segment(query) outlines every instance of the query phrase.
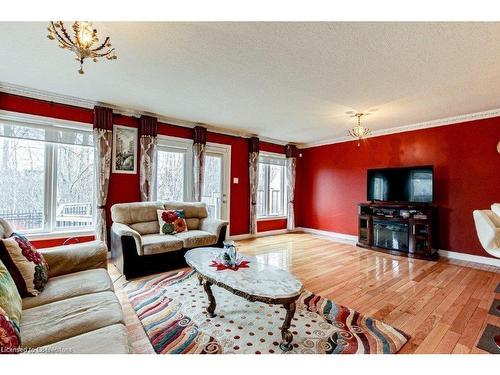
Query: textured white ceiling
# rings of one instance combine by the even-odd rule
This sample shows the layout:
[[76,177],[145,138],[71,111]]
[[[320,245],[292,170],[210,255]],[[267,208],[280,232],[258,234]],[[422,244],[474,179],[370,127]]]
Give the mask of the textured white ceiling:
[[351,111],[370,111],[363,124],[373,129],[384,129],[464,114],[500,108],[500,23],[303,23],[176,23],[172,22],[150,23],[94,23],[101,35],[108,34],[117,51],[118,60],[85,63],[86,75],[77,74],[78,65],[71,54],[46,38],[46,23],[0,23],[0,81],[154,113],[161,115],[259,135],[288,142],[307,143],[344,136],[356,120],[348,116]]

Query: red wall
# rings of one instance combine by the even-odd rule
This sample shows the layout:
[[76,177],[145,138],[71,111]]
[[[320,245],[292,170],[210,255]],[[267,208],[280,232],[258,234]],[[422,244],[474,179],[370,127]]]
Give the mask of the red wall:
[[261,220],[257,222],[257,231],[259,232],[263,232],[275,230],[286,229],[287,225],[287,219],[283,218],[279,219],[267,220]]
[[70,244],[86,242],[94,240],[96,238],[93,236],[79,236],[81,237],[67,239],[69,238],[56,238],[48,239],[34,240],[30,242],[37,248],[45,248],[63,245],[65,244],[65,241],[67,241],[66,244]]
[[[247,139],[238,137],[208,132],[207,137],[208,142],[218,143],[231,145],[230,224],[230,235],[248,234],[249,226],[249,187],[248,146]],[[2,93],[0,91],[0,109],[17,112],[87,123],[91,126],[93,119],[93,110],[50,102],[36,99]],[[111,223],[110,208],[115,203],[140,201],[139,174],[115,174],[111,173],[107,204],[107,222],[109,227]],[[158,134],[186,138],[192,138],[192,129],[163,123],[159,123]],[[138,128],[139,124],[138,118],[116,114],[113,119],[115,124]],[[261,142],[262,150],[271,152],[284,153],[284,146],[274,144],[266,142]],[[35,246],[44,247],[61,245],[65,238],[59,239],[33,241]],[[273,230],[286,228],[286,221],[283,226],[282,220],[277,220],[276,223],[266,223],[260,231],[265,231],[267,226],[271,225]],[[233,177],[239,177],[239,184],[233,184]],[[90,240],[88,236],[80,240]]]
[[310,148],[301,150],[303,157],[299,158],[297,170],[297,202],[300,215],[296,219],[299,226],[354,235],[357,235],[357,203],[366,201],[366,172],[368,168],[410,166],[430,164],[434,166],[434,190],[435,205],[438,211],[439,233],[438,248],[448,250],[476,255],[487,256],[477,238],[472,216],[472,210],[488,208],[493,202],[500,202],[500,156],[496,150],[496,145],[500,140],[500,117],[452,125],[371,138],[364,140],[359,148],[356,142],[347,142]]

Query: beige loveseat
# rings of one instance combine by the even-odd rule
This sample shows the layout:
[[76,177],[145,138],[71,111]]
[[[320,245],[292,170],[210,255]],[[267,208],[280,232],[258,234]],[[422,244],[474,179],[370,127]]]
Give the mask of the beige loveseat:
[[[127,330],[123,323],[123,314],[121,306],[114,292],[113,284],[107,272],[107,248],[101,240],[43,249],[39,249],[49,266],[49,280],[45,288],[38,296],[23,298],[20,328],[22,348],[29,352],[50,353],[130,353]],[[0,220],[0,237],[5,238],[12,234],[12,229],[4,220]]]
[[[182,251],[198,247],[211,246],[222,247],[226,234],[227,221],[213,219],[209,218],[206,205],[198,202],[133,202],[113,205],[111,209],[112,221],[111,238],[112,261],[127,279],[146,274],[157,272],[178,266],[183,262]],[[178,209],[184,210],[188,231],[172,235],[160,234],[160,229],[157,210]]]

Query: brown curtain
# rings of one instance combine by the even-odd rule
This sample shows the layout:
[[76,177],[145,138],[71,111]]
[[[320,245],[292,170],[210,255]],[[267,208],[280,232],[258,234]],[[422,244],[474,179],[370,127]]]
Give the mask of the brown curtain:
[[193,175],[192,196],[194,201],[200,202],[202,198],[202,193],[203,187],[205,160],[206,138],[207,131],[205,127],[197,126],[193,130]]
[[297,147],[294,145],[286,145],[286,173],[287,207],[287,230],[295,230],[294,205],[295,186],[296,176],[296,167]]
[[257,200],[258,178],[258,171],[259,149],[259,139],[255,137],[249,138],[249,169],[250,191],[250,234],[257,234]]
[[140,137],[140,185],[141,201],[151,201],[153,196],[154,176],[153,171],[155,170],[157,143],[157,131],[158,123],[157,118],[148,116],[141,116],[140,121],[139,133]]
[[95,154],[94,158],[96,189],[96,239],[101,240],[107,243],[107,236],[106,213],[105,208],[107,199],[110,176],[111,166],[112,143],[113,137],[112,133],[113,129],[113,114],[112,109],[104,107],[94,106],[94,112],[93,133]]

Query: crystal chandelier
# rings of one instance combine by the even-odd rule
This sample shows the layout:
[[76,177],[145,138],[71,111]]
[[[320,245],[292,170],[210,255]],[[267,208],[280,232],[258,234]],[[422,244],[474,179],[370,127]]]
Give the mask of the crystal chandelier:
[[353,116],[358,118],[357,119],[357,125],[353,128],[349,130],[349,135],[354,138],[358,138],[358,142],[357,145],[360,146],[360,141],[367,136],[371,134],[370,129],[361,126],[360,121],[361,117],[365,115],[364,113],[357,113]]
[[75,21],[72,26],[73,36],[70,36],[62,21],[58,21],[49,23],[47,37],[51,40],[57,39],[61,48],[73,51],[76,56],[75,58],[80,64],[79,74],[84,74],[83,67],[84,60],[91,57],[95,63],[99,58],[104,57],[109,60],[116,59],[115,49],[111,47],[110,38],[106,37],[102,43],[99,43],[99,39],[97,35],[97,30],[92,28],[92,24],[88,22]]

